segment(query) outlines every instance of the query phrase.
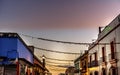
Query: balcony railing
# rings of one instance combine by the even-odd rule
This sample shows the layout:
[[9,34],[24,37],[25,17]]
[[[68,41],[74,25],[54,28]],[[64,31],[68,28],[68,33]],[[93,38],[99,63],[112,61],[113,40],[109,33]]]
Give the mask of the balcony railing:
[[88,64],[88,68],[90,68],[91,67],[91,63],[89,62]]
[[99,64],[106,65],[107,63],[106,59],[107,61],[107,57],[106,56],[104,57],[100,57]]
[[100,57],[100,62],[103,63],[101,62],[106,62],[107,57],[105,55],[104,57]]
[[91,62],[91,66],[93,67],[98,66],[98,60],[95,60]]
[[95,67],[99,65],[98,62],[98,60],[95,60],[90,63],[89,61],[88,66],[88,68],[93,67]]
[[119,54],[120,54],[119,52],[115,52],[111,53],[107,56],[109,56],[109,60],[112,64],[113,63],[117,62],[119,58]]

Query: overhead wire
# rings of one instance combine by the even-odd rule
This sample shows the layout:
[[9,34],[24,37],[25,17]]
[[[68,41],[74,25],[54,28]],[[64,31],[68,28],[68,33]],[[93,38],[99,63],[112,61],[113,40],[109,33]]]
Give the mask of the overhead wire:
[[48,63],[58,64],[62,64],[66,65],[67,64],[71,64],[69,63],[60,63],[56,62],[46,61]]
[[49,64],[47,63],[46,65],[55,67],[66,68],[69,66],[67,65],[59,65]]
[[64,52],[52,50],[42,48],[34,47],[34,48],[44,51],[54,52],[57,53],[70,54],[80,55],[80,53],[76,53],[68,52]]
[[37,37],[29,36],[31,35],[21,34],[19,32],[19,34],[27,37],[36,38],[36,39],[46,41],[59,43],[69,44],[82,45],[90,45],[92,43],[81,43],[73,42],[61,41],[49,39]]
[[[70,60],[58,59],[45,57],[45,59],[47,59],[59,61],[68,61],[71,62],[69,61],[73,62],[75,60]],[[41,56],[40,56],[41,58],[43,57]]]
[[[36,39],[45,41],[59,43],[68,44],[81,45],[110,45],[110,43],[101,43],[97,42],[91,43],[81,43],[71,42],[61,41],[49,39],[37,37],[34,37],[29,35],[21,34],[22,35],[27,37],[31,37],[33,40],[35,38]],[[42,48],[34,47],[37,49],[45,51],[53,52],[57,53],[70,54],[80,55],[80,53],[74,53],[68,52],[64,52],[52,50]],[[46,57],[46,59],[58,61],[68,61],[71,62],[69,61],[73,62],[75,60],[68,60],[58,59],[50,58]],[[117,43],[113,43],[116,44],[120,44],[118,41]]]
[[[94,44],[103,45],[110,45],[110,43],[94,43],[96,42],[90,43],[81,43],[73,42],[61,41],[49,39],[37,37],[32,36],[24,34],[19,33],[19,35],[20,35],[32,38],[33,39],[34,38],[40,40],[52,42],[61,43],[68,44],[81,45],[96,45]],[[120,42],[116,42],[118,43],[113,43],[116,44],[120,44]]]

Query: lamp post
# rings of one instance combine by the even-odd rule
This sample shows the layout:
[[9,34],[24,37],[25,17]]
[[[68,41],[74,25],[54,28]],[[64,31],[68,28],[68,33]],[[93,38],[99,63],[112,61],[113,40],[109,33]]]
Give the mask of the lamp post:
[[42,58],[43,64],[44,72],[43,70],[43,75],[45,75],[45,56],[43,54]]

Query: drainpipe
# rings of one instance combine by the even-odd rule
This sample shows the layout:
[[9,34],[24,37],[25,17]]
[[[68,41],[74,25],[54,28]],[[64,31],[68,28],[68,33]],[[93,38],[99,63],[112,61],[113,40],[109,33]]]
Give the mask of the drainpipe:
[[17,68],[16,67],[17,73],[17,75],[19,75],[19,63],[18,58],[16,58],[16,62]]

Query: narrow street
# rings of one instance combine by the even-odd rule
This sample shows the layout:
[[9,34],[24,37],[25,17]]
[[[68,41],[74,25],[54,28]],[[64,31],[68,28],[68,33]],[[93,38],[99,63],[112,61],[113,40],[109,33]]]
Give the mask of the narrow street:
[[0,0],[0,75],[120,75],[120,0],[33,0]]

